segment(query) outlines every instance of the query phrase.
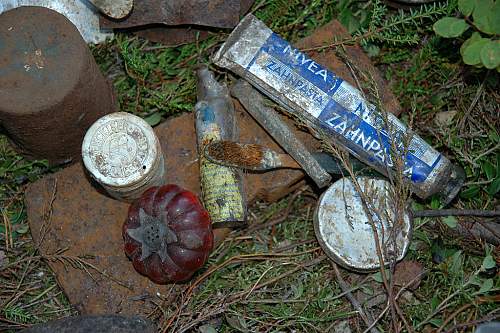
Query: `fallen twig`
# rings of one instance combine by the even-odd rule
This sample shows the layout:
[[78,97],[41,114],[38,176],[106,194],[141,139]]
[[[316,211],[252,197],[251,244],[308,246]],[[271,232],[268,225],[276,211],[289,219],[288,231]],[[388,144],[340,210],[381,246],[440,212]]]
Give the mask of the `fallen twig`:
[[358,301],[353,295],[350,291],[352,289],[345,281],[342,277],[337,265],[330,260],[331,266],[332,266],[338,282],[341,289],[345,295],[346,298],[350,301],[353,306],[358,312],[360,316],[365,323],[367,327],[371,327],[369,332],[376,333],[381,332],[372,325],[374,321],[373,317],[369,313],[365,313],[365,312]]
[[74,268],[82,270],[88,274],[97,284],[98,282],[94,277],[89,270],[90,269],[107,278],[114,282],[118,285],[130,290],[133,290],[133,287],[128,284],[109,274],[100,269],[96,266],[90,263],[81,257],[79,256],[72,256],[61,254],[60,251],[58,253],[51,255],[42,255],[41,258],[47,261],[54,262],[59,262],[64,265],[68,264]]
[[[403,286],[401,288],[395,296],[394,299],[395,303],[396,302],[404,291],[418,279],[422,276],[428,272],[424,270],[421,273],[416,276],[410,281]],[[386,306],[379,315],[374,321],[363,333],[366,333],[372,329],[380,319],[382,319],[386,312],[389,310],[390,306],[390,301],[388,298]]]
[[480,319],[472,321],[466,323],[458,324],[446,331],[446,333],[457,332],[457,330],[461,328],[465,328],[473,326],[486,322],[498,319],[500,318],[500,309],[495,309],[489,313],[484,317]]
[[299,195],[307,189],[307,187],[305,186],[294,192],[286,208],[284,213],[279,217],[277,218],[264,223],[255,224],[250,227],[244,231],[245,234],[249,234],[258,230],[265,229],[281,223],[285,221],[288,217],[293,208],[293,204]]
[[500,210],[473,210],[451,209],[440,209],[438,210],[426,210],[414,211],[413,214],[414,217],[435,217],[456,216],[466,216],[489,217],[500,217]]
[[303,265],[299,265],[293,269],[277,276],[277,277],[259,284],[253,286],[250,292],[245,291],[237,293],[233,295],[229,298],[229,302],[233,302],[239,299],[244,296],[246,299],[248,295],[255,290],[274,283],[298,271],[307,267],[313,266],[324,261],[327,257],[324,255],[314,259]]
[[467,303],[455,311],[447,318],[446,319],[439,328],[437,332],[435,333],[439,333],[443,331],[443,330],[456,316],[470,307],[474,305],[473,303]]

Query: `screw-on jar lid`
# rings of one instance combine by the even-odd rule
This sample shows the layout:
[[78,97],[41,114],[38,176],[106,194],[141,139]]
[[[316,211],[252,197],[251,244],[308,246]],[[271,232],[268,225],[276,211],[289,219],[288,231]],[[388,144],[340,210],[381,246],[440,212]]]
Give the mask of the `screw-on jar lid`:
[[98,182],[105,186],[121,188],[131,186],[147,179],[149,174],[156,166],[161,155],[159,142],[151,126],[139,117],[125,112],[117,112],[105,116],[96,121],[89,129],[84,138],[82,146],[82,154],[85,167]]
[[[332,260],[345,267],[360,271],[368,271],[380,268],[373,228],[364,209],[360,194],[356,190],[351,179],[347,178],[342,178],[329,187],[321,196],[314,217],[314,226],[316,235],[321,246],[325,252]],[[375,224],[385,264],[389,264],[391,259],[401,260],[407,252],[411,237],[411,218],[407,211],[404,212],[404,219],[395,219],[395,205],[392,199],[393,195],[390,184],[387,180],[365,177],[356,177],[360,187],[373,211],[378,212],[372,214],[372,219]]]

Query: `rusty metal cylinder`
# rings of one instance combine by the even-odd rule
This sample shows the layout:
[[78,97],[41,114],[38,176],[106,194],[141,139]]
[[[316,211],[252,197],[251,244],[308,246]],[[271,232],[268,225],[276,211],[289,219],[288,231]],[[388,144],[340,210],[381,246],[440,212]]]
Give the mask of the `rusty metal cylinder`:
[[79,157],[82,141],[86,131],[94,121],[106,114],[116,110],[115,99],[111,86],[101,73],[88,47],[75,26],[64,16],[52,10],[41,7],[20,7],[0,14],[0,124],[16,148],[29,158],[47,159],[51,165],[68,162]]

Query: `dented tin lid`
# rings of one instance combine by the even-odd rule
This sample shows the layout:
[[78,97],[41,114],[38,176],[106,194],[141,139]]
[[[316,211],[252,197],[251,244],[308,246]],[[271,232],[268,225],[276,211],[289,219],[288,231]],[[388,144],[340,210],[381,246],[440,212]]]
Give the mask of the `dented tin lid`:
[[[320,198],[314,217],[314,226],[316,235],[321,246],[327,255],[333,260],[344,267],[359,271],[371,271],[380,267],[372,225],[363,207],[360,194],[356,190],[351,178],[342,178],[329,187]],[[390,184],[387,180],[367,177],[356,177],[358,182],[370,206],[374,207],[373,222],[375,224],[385,263],[389,264],[390,260],[395,257],[398,261],[402,259],[406,253],[411,239],[411,215],[405,210],[403,221],[394,223],[394,203]],[[394,232],[395,237],[391,237]]]
[[151,126],[141,118],[125,112],[117,112],[105,116],[96,121],[88,130],[82,143],[82,154],[85,167],[98,182],[108,187],[121,188],[134,188],[151,177],[150,173],[156,170],[162,155],[159,142]]

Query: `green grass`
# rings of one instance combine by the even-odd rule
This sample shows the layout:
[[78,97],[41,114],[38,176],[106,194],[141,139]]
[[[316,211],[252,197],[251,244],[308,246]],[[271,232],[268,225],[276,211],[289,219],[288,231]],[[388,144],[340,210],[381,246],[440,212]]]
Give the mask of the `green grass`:
[[[382,30],[381,38],[363,39],[371,25],[381,28],[398,14],[393,10],[382,8],[380,1],[301,1],[269,0],[257,1],[255,14],[285,38],[295,42],[338,15],[363,44],[399,99],[404,110],[401,119],[434,146],[467,171],[467,183],[452,206],[456,208],[494,209],[499,206],[500,170],[500,132],[498,74],[465,66],[461,62],[458,42],[435,37],[430,28],[437,16],[455,12],[456,4],[452,1],[430,16],[397,26],[399,30]],[[272,227],[236,232],[213,252],[207,267],[217,267],[232,257],[230,263],[213,271],[196,290],[176,322],[176,328],[203,326],[206,332],[265,331],[273,332],[294,331],[326,332],[345,319],[354,331],[363,331],[366,327],[348,301],[344,298],[328,260],[314,262],[324,254],[315,240],[312,222],[317,193],[307,191],[293,200],[291,196],[272,204],[258,203],[251,208],[251,224],[269,222],[285,214],[290,203],[292,207],[285,221]],[[437,329],[448,318],[448,327],[482,318],[498,307],[500,278],[479,271],[486,257],[499,258],[498,250],[476,241],[455,237],[441,219],[417,219],[412,243],[407,258],[421,262],[427,272],[419,288],[411,293],[413,298],[399,301],[407,320],[420,331]],[[2,134],[0,143],[0,332],[76,313],[68,303],[46,264],[41,260],[27,261],[22,259],[35,253],[26,219],[23,195],[26,185],[51,172],[44,161],[28,161],[16,153]],[[196,101],[196,83],[194,71],[198,63],[208,63],[210,55],[227,36],[227,31],[212,33],[209,39],[175,48],[158,45],[130,35],[120,34],[106,44],[92,47],[92,51],[103,73],[112,80],[122,110],[145,117],[153,126],[169,117],[192,110]],[[361,275],[342,270],[343,278],[356,289],[355,297],[365,298],[384,291],[375,275]],[[152,319],[161,319],[160,326],[175,313],[178,303],[169,302]],[[445,127],[435,123],[436,115],[450,110],[456,114]],[[417,209],[441,207],[439,201],[434,198],[426,200],[415,199]],[[417,37],[418,43],[394,43],[391,34]],[[391,314],[380,319],[378,329],[391,330]],[[444,255],[441,263],[432,261],[437,250]],[[232,76],[218,69],[219,79],[230,80]],[[376,317],[383,304],[371,309]],[[443,309],[435,308],[451,295]]]

